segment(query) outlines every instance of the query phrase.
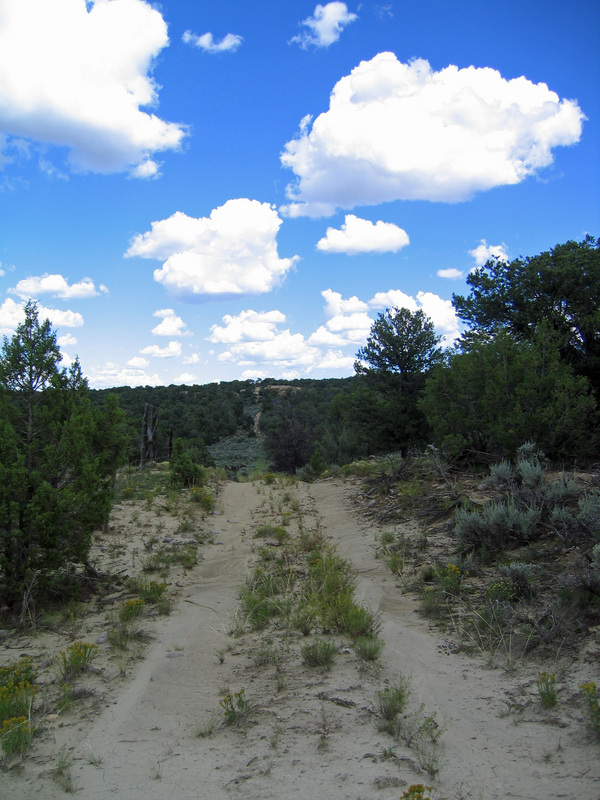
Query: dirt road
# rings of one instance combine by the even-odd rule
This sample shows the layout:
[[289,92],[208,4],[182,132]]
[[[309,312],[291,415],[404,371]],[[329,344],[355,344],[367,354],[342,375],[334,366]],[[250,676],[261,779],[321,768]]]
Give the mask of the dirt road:
[[[181,584],[176,610],[156,623],[153,641],[132,673],[121,684],[105,667],[106,702],[87,718],[74,709],[51,723],[21,774],[0,775],[0,798],[54,800],[65,795],[51,774],[62,746],[72,756],[71,780],[81,800],[117,797],[126,800],[198,800],[290,798],[329,800],[397,800],[414,784],[432,785],[431,800],[482,800],[574,798],[592,800],[600,799],[600,760],[597,746],[587,738],[579,711],[568,702],[577,687],[577,676],[564,673],[558,710],[543,711],[536,701],[536,667],[522,661],[511,673],[489,666],[484,658],[456,653],[451,637],[434,630],[417,614],[416,602],[399,587],[387,567],[375,555],[377,531],[361,518],[350,501],[348,485],[331,480],[310,485],[272,486],[249,483],[226,483],[221,495],[219,513],[204,522],[213,533],[213,543],[204,547],[203,559]],[[322,673],[304,665],[300,656],[302,636],[279,631],[243,632],[238,613],[238,592],[255,558],[254,527],[271,518],[283,493],[293,494],[307,524],[320,523],[358,574],[356,598],[380,614],[384,650],[378,667],[367,669],[342,639],[340,652],[331,671]],[[420,720],[432,715],[443,732],[425,753],[376,729],[375,693],[394,681],[396,676],[408,677],[411,689],[407,715]],[[225,726],[219,701],[227,691],[234,693],[242,689],[253,710],[245,726]],[[277,663],[256,657],[265,644],[278,652]]]

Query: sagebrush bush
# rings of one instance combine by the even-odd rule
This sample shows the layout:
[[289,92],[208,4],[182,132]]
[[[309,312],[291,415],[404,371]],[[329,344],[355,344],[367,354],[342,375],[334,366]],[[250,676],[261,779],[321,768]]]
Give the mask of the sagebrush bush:
[[458,510],[455,519],[455,533],[460,549],[464,551],[473,551],[484,547],[493,552],[500,552],[514,546],[526,544],[535,538],[537,525],[541,517],[541,510],[535,506],[522,509],[517,507],[513,499],[509,497],[508,501],[491,502],[481,511]]

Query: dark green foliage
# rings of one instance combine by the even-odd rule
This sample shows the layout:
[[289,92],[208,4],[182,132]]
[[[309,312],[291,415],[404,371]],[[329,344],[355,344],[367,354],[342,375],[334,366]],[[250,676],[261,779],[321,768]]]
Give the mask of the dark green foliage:
[[412,312],[405,308],[393,308],[381,313],[373,324],[366,345],[358,350],[355,368],[357,374],[374,376],[378,378],[394,375],[402,379],[401,385],[409,383],[425,373],[441,359],[440,338],[436,336],[432,321],[420,310]]
[[460,348],[449,354],[444,364],[436,367],[428,378],[421,406],[427,417],[435,442],[455,456],[476,456],[490,459],[510,456],[525,439],[534,439],[552,459],[570,459],[592,455],[595,447],[597,420],[596,405],[586,379],[573,373],[572,368],[561,359],[555,336],[542,324],[532,341],[519,342],[507,331],[501,330],[492,338],[485,334],[473,334],[462,339]]
[[587,377],[597,394],[600,390],[600,242],[588,235],[582,242],[570,241],[531,258],[519,258],[509,263],[498,260],[491,260],[468,276],[467,281],[471,288],[471,294],[466,297],[453,295],[453,303],[459,316],[469,324],[472,329],[492,333],[500,326],[506,329],[519,341],[531,341],[542,323],[547,325],[556,333],[561,359],[572,366],[576,374]]
[[[209,466],[213,462],[207,448],[222,439],[240,432],[252,433],[254,420],[255,387],[251,381],[234,381],[225,383],[198,386],[120,387],[109,391],[117,394],[120,404],[126,415],[129,434],[128,457],[132,463],[139,462],[140,432],[145,403],[153,405],[158,409],[157,455],[159,461],[169,460],[169,442],[171,428],[174,438],[183,438],[188,448],[193,449],[197,462]],[[93,404],[102,405],[107,390],[91,392]]]
[[414,313],[405,308],[393,308],[380,315],[373,324],[367,344],[358,351],[355,367],[359,380],[352,394],[341,400],[336,409],[341,419],[344,433],[340,444],[347,447],[351,457],[402,449],[415,444],[424,444],[427,440],[427,424],[423,413],[417,406],[424,387],[426,374],[441,358],[441,352],[432,321],[420,310]]
[[73,563],[82,565],[87,561],[92,531],[107,521],[111,505],[114,475],[120,463],[125,440],[116,397],[107,397],[104,412],[94,408],[89,403],[87,384],[76,361],[68,370],[59,368],[61,356],[48,320],[39,324],[36,304],[29,302],[25,309],[25,319],[10,342],[5,339],[0,365],[0,597],[12,605],[26,592],[32,594],[50,587],[55,573]]
[[186,445],[183,439],[177,438],[173,444],[173,448],[170,461],[171,467],[171,480],[173,484],[187,488],[204,486],[205,481],[205,471],[203,466],[199,464],[193,452],[186,449]]

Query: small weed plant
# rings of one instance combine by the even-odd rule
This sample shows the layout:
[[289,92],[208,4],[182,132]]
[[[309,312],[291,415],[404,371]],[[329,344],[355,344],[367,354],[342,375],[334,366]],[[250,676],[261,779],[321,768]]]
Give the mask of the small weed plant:
[[376,709],[383,722],[380,729],[395,733],[395,728],[398,717],[404,711],[410,692],[410,680],[400,675],[395,684],[377,692],[376,701]]
[[155,604],[160,602],[164,597],[167,591],[167,585],[165,582],[149,581],[136,584],[136,590],[141,600],[146,603]]
[[141,598],[134,599],[125,601],[121,606],[119,610],[119,619],[123,622],[127,622],[135,618],[140,616],[144,613],[145,603]]
[[0,668],[0,726],[7,721],[23,717],[28,719],[30,718],[37,689],[36,681],[37,677],[37,672],[30,658],[26,657],[12,664]]
[[5,720],[0,730],[0,742],[3,752],[8,756],[15,754],[23,755],[29,746],[33,735],[33,731],[28,720],[25,716],[20,716]]
[[225,724],[229,726],[239,723],[248,717],[251,710],[250,704],[245,697],[245,692],[243,688],[235,693],[228,693],[221,699],[219,703],[223,709]]
[[585,703],[585,709],[587,722],[590,730],[596,739],[600,740],[600,691],[595,682],[586,682],[579,687],[584,697]]
[[302,656],[305,663],[310,666],[315,667],[321,667],[327,669],[331,669],[334,660],[337,653],[338,649],[335,643],[329,640],[321,639],[316,639],[314,642],[308,643],[302,647]]
[[357,655],[363,660],[367,662],[373,662],[378,660],[381,654],[384,644],[384,643],[378,636],[371,636],[369,637],[359,637],[354,644],[354,648]]
[[553,708],[557,702],[557,694],[555,674],[544,671],[539,671],[536,683],[541,703],[544,709],[548,709]]
[[96,645],[91,644],[79,641],[72,644],[65,651],[61,651],[56,658],[57,667],[60,674],[64,679],[69,679],[78,675],[90,665],[98,653],[98,649]]

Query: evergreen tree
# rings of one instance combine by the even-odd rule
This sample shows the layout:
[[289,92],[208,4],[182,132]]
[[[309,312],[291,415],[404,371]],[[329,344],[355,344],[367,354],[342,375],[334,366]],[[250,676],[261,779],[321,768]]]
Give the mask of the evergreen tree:
[[61,355],[49,321],[39,322],[36,303],[30,302],[25,306],[25,318],[10,341],[5,338],[0,359],[0,599],[12,606],[27,595],[48,589],[56,572],[73,565],[87,564],[92,532],[107,521],[111,506],[114,476],[121,459],[125,442],[121,415],[115,398],[108,398],[104,412],[92,408],[89,402],[87,382],[82,375],[79,362],[75,361],[68,370],[60,367]]

